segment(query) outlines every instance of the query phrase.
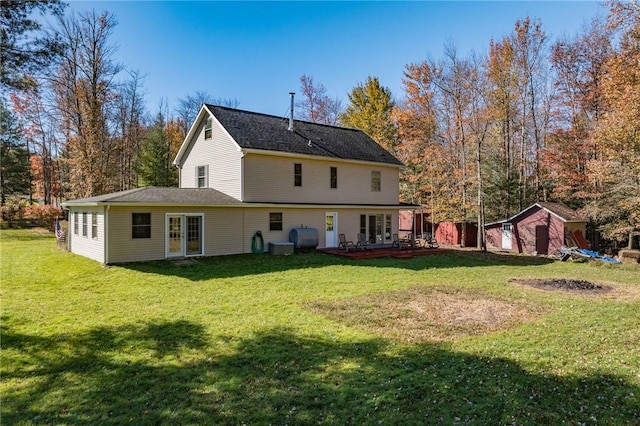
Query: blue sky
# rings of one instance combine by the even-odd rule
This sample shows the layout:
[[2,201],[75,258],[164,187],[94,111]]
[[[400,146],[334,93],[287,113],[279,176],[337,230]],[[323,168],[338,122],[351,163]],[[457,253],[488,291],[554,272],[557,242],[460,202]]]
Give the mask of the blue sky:
[[70,8],[76,11],[95,9],[98,13],[107,9],[119,21],[111,40],[120,47],[113,58],[145,76],[146,101],[149,112],[157,111],[160,99],[164,98],[173,109],[179,98],[199,90],[208,92],[215,97],[236,99],[242,109],[283,116],[287,113],[290,91],[299,91],[299,77],[304,74],[313,76],[315,81],[324,84],[330,96],[342,98],[345,105],[351,89],[370,75],[379,77],[382,84],[390,88],[396,98],[402,97],[402,75],[406,64],[430,58],[440,59],[445,41],[455,43],[460,54],[465,55],[471,51],[486,53],[491,38],[498,39],[510,32],[516,20],[527,16],[540,19],[547,34],[553,39],[564,34],[573,35],[594,16],[607,13],[597,2],[544,1],[532,2],[498,1],[491,2],[435,1],[413,2],[329,2],[103,1],[71,1]]

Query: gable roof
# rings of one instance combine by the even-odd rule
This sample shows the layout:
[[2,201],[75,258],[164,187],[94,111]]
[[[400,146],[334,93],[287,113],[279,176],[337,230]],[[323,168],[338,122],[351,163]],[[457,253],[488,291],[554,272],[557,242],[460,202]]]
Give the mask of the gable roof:
[[533,204],[509,218],[503,220],[485,224],[485,227],[498,224],[511,222],[515,219],[525,214],[533,208],[537,207],[546,211],[556,216],[564,222],[585,222],[588,220],[578,215],[576,211],[563,204],[547,202],[538,202]]
[[381,163],[402,167],[402,163],[363,132],[359,130],[295,120],[293,132],[288,130],[288,119],[260,113],[245,111],[226,107],[204,104],[174,162],[179,165],[183,156],[187,151],[186,147],[193,139],[193,130],[204,114],[211,113],[225,129],[241,149],[280,152],[294,154],[325,157],[339,159]]
[[95,205],[105,205],[109,204],[120,205],[136,204],[149,205],[188,205],[192,206],[199,205],[243,205],[240,201],[219,191],[209,188],[187,188],[165,187],[145,187],[80,199],[64,202],[62,207],[84,205],[84,206]]
[[557,216],[561,219],[565,221],[586,221],[586,219],[578,215],[576,211],[563,204],[558,203],[544,202],[538,202],[537,205],[546,210]]

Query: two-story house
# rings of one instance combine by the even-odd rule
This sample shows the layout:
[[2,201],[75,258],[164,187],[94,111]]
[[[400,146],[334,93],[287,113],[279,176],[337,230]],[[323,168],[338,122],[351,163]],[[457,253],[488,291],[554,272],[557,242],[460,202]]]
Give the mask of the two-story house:
[[372,244],[391,244],[392,233],[397,233],[398,211],[408,206],[399,204],[399,171],[403,164],[361,131],[301,121],[212,105],[203,105],[188,133],[174,161],[179,170],[180,188],[148,187],[66,202],[64,206],[69,212],[68,244],[71,251],[107,264],[191,256],[208,256],[251,253],[255,235],[259,230],[266,246],[270,241],[288,241],[290,229],[304,227],[318,230],[318,248],[338,246],[338,234],[343,233],[351,240],[363,232]]

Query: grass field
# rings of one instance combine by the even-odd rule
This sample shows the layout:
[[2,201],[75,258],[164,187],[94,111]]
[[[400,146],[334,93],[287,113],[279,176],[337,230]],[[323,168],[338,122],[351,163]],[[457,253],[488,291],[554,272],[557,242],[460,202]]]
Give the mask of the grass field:
[[[619,425],[640,424],[640,266],[555,262],[537,258],[468,252],[401,259],[350,261],[318,253],[289,256],[249,255],[199,259],[197,264],[179,266],[168,261],[108,267],[57,249],[53,237],[40,231],[4,230],[0,233],[1,291],[1,424],[278,424],[398,424],[604,424]],[[608,292],[550,291],[510,282],[515,278],[570,278],[606,285]]]

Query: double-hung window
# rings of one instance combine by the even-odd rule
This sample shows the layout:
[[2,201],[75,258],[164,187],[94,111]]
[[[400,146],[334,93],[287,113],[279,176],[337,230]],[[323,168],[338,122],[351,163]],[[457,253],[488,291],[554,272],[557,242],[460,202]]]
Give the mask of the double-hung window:
[[281,231],[283,228],[283,214],[280,212],[273,212],[269,214],[270,225],[269,226],[270,231]]
[[98,231],[97,233],[98,225],[98,216],[96,212],[92,213],[91,235],[91,237],[94,239],[98,238]]
[[78,212],[74,212],[73,215],[73,233],[76,235],[80,234],[79,233],[79,217]]
[[211,139],[212,137],[212,121],[211,117],[208,117],[205,122],[204,130],[204,134],[205,140]]
[[337,189],[337,167],[330,167],[330,188],[333,189]]
[[132,213],[132,239],[151,238],[151,213]]
[[88,229],[88,225],[87,214],[88,213],[84,212],[82,214],[82,236],[86,237],[87,235]]
[[371,191],[374,192],[380,192],[381,190],[381,172],[379,171],[371,171]]
[[197,166],[196,169],[196,187],[199,188],[206,188],[208,185],[208,166]]
[[298,187],[302,186],[302,164],[300,163],[295,163],[294,166],[294,186]]

